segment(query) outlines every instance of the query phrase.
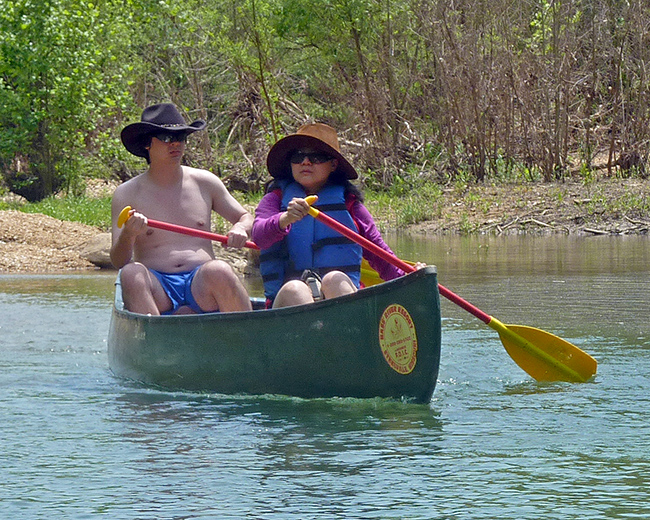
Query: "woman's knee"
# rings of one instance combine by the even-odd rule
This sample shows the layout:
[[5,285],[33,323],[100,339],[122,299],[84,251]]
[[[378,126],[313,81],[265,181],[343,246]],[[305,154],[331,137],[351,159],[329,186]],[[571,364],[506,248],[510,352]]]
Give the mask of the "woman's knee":
[[323,276],[322,281],[322,291],[325,298],[332,298],[356,292],[357,288],[347,274],[340,271],[331,271]]
[[273,308],[298,305],[314,302],[311,290],[304,281],[296,280],[290,280],[283,285],[275,299]]

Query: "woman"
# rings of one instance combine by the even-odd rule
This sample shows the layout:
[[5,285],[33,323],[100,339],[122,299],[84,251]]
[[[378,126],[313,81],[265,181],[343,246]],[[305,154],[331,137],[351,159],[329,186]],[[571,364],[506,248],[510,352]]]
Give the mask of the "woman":
[[369,252],[308,215],[309,206],[304,197],[317,194],[318,200],[314,206],[392,254],[390,249],[383,240],[370,214],[363,204],[363,196],[350,180],[359,177],[354,167],[341,155],[336,131],[330,126],[320,123],[305,124],[294,133],[278,141],[270,150],[267,157],[267,168],[273,179],[257,208],[251,237],[262,250],[260,257],[260,267],[268,305],[274,308],[310,303],[317,299],[332,298],[355,292],[360,288],[360,268],[363,255],[384,281],[402,276],[404,272]]

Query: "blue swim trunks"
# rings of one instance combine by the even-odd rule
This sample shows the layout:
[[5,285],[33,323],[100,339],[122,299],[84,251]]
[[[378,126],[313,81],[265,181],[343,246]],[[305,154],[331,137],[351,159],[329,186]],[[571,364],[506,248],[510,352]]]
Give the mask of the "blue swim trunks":
[[191,271],[178,273],[163,273],[158,271],[152,270],[151,271],[159,281],[172,303],[172,308],[161,314],[167,315],[172,314],[178,310],[181,306],[188,305],[195,313],[204,313],[195,300],[191,291],[191,284],[196,273],[201,266],[199,266]]

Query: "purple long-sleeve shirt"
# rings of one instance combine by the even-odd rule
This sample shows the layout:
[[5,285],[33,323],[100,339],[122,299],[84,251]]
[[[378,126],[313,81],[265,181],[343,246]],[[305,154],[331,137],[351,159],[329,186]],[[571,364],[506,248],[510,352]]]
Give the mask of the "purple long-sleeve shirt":
[[[277,191],[273,191],[266,194],[261,200],[255,212],[255,217],[251,235],[254,242],[262,249],[266,249],[282,239],[289,233],[291,226],[284,230],[280,229],[279,220],[282,213],[281,206],[281,197]],[[359,229],[359,234],[391,254],[395,254],[383,240],[371,214],[361,202],[355,200],[352,207],[352,215]],[[370,252],[363,250],[363,256],[383,280],[387,281],[404,275],[403,271]]]

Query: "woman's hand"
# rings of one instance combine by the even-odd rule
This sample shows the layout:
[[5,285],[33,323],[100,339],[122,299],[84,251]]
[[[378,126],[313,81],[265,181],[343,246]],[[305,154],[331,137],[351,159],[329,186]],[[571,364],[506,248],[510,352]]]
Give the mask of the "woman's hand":
[[308,215],[310,206],[303,198],[293,198],[289,203],[285,212],[280,216],[279,223],[281,229],[285,230],[290,225],[300,220]]

